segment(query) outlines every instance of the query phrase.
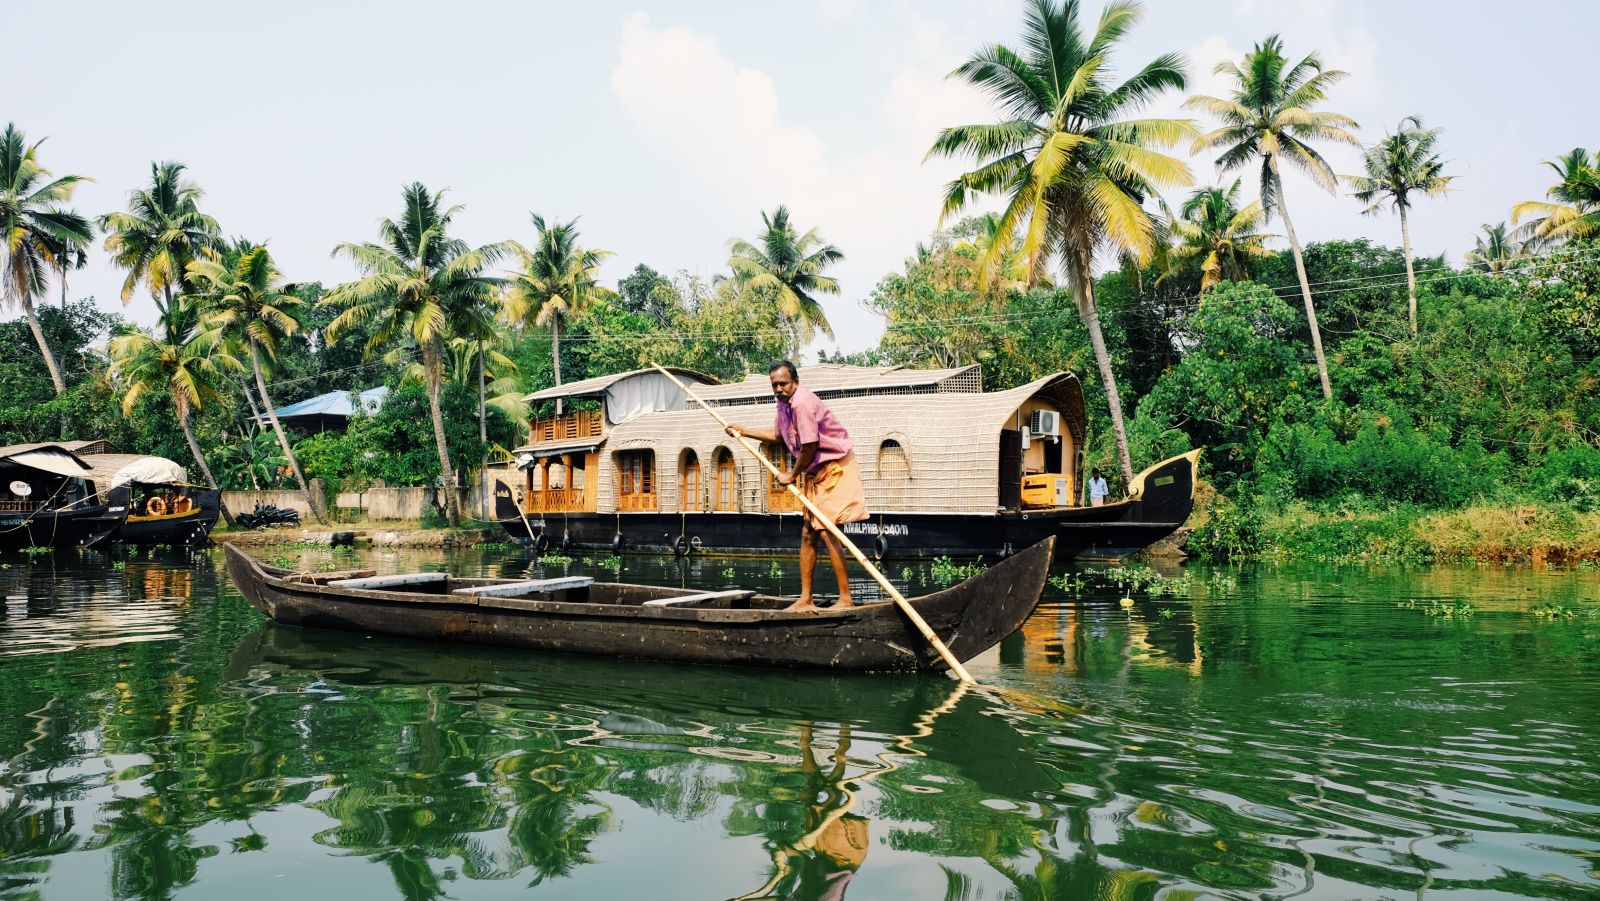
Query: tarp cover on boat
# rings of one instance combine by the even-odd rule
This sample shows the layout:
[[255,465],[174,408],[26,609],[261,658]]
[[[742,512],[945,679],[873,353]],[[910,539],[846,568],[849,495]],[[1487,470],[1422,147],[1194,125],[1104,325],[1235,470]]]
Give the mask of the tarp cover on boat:
[[187,472],[183,467],[170,459],[152,456],[124,454],[100,454],[83,457],[92,468],[92,478],[104,488],[114,488],[127,483],[156,484],[188,484]]
[[84,478],[88,476],[89,466],[72,453],[62,448],[49,445],[18,445],[0,449],[0,461],[70,478]]
[[658,372],[642,372],[615,382],[606,388],[604,409],[608,423],[612,425],[628,421],[646,413],[684,410],[688,399],[683,390],[669,378]]

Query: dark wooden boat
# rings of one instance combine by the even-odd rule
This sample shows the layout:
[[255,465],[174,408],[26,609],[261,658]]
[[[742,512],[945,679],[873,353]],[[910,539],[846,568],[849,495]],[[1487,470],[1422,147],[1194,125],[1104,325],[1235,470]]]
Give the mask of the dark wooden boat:
[[101,498],[113,507],[127,509],[127,518],[113,536],[113,540],[142,545],[176,545],[204,543],[220,512],[221,491],[189,483],[187,473],[180,464],[165,458],[142,455],[105,452],[89,453],[79,451],[79,456],[88,465]]
[[[892,603],[869,604],[842,611],[786,612],[789,600],[745,591],[704,592],[656,586],[593,582],[585,577],[547,580],[463,579],[436,572],[374,578],[370,573],[311,574],[270,567],[230,544],[226,550],[228,572],[248,602],[279,623],[426,639],[473,642],[544,650],[701,663],[844,670],[940,670],[946,665]],[[1037,606],[1045,584],[1055,539],[1048,538],[958,585],[909,600],[960,661],[970,660],[1017,630]]]
[[127,507],[107,502],[98,495],[90,478],[91,468],[68,448],[55,444],[31,444],[0,447],[0,550],[32,548],[66,548],[91,546],[107,540],[126,519]]

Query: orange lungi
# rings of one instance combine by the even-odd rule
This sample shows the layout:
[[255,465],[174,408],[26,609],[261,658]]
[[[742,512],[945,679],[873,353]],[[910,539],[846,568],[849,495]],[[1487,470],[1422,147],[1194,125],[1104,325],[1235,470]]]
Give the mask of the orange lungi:
[[[801,489],[807,499],[836,524],[868,520],[869,516],[865,503],[864,492],[858,466],[852,452],[837,460],[828,462],[815,472],[807,474],[802,478]],[[810,511],[804,511],[806,523],[819,531],[825,528],[816,522]]]

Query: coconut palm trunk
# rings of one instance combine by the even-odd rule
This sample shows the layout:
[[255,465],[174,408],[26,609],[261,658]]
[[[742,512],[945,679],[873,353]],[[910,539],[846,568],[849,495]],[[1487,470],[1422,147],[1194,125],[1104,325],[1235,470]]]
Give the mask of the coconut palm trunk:
[[441,406],[442,377],[442,348],[439,341],[433,340],[423,343],[424,368],[431,414],[445,495],[446,518],[452,528],[458,527],[460,522],[460,512],[454,471],[450,463]]
[[26,293],[21,293],[19,299],[30,328],[46,364],[55,392],[58,396],[65,392],[66,388],[57,362],[47,342],[30,295]]
[[1089,256],[1083,255],[1077,264],[1073,280],[1073,292],[1080,316],[1088,331],[1099,374],[1106,391],[1111,422],[1117,448],[1119,463],[1126,485],[1132,484],[1133,472],[1120,397],[1098,314],[1093,291],[1093,277],[1086,261]]
[[251,363],[257,388],[269,420],[277,437],[278,441],[302,494],[305,498],[309,509],[320,525],[326,525],[327,521],[318,500],[313,498],[301,469],[279,421],[272,401],[268,392],[260,362],[258,343],[252,338],[250,342]]
[[484,344],[483,339],[479,338],[477,342],[478,369],[477,373],[478,391],[478,412],[480,445],[483,450],[480,460],[480,466],[478,474],[479,492],[479,511],[474,515],[487,520],[490,514],[489,495],[486,472],[487,462],[486,399]]
[[1276,207],[1284,223],[1286,236],[1290,243],[1308,321],[1322,392],[1325,399],[1332,397],[1331,383],[1320,335],[1320,330],[1301,249],[1287,206],[1276,153],[1271,154],[1268,159],[1276,189]]
[[[553,364],[554,386],[559,387],[562,383],[559,350],[560,352],[561,316],[558,311],[551,319],[552,332]],[[561,416],[563,411],[563,404],[562,399],[558,397],[555,402],[555,416]]]
[[[219,486],[195,437],[191,423],[188,400],[180,394],[174,394],[174,402],[179,422],[193,456],[208,486],[214,490],[219,490]],[[236,524],[225,502],[219,495],[219,510],[229,528]]]
[[1406,210],[1406,206],[1400,205],[1398,209],[1402,231],[1403,249],[1408,285],[1409,319],[1411,334],[1414,339],[1418,336],[1418,311],[1413,256]]

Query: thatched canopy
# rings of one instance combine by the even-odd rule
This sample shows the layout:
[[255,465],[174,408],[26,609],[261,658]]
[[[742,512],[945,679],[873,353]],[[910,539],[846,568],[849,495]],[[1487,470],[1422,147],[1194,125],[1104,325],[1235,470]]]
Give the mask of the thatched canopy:
[[[994,513],[999,503],[999,443],[1001,430],[1021,428],[1022,406],[1034,399],[1059,409],[1074,446],[1082,447],[1086,426],[1082,387],[1076,375],[1062,372],[1004,392],[937,393],[836,398],[826,401],[850,433],[866,489],[869,511]],[[614,455],[631,450],[654,450],[660,510],[680,510],[678,472],[684,451],[692,451],[702,467],[711,466],[719,448],[727,448],[737,463],[740,511],[763,511],[767,481],[764,470],[703,411],[696,409],[656,413],[612,427],[602,448],[601,477],[597,479],[599,511],[615,511]],[[769,388],[763,400],[720,410],[729,421],[765,428],[772,427],[774,407]]]

